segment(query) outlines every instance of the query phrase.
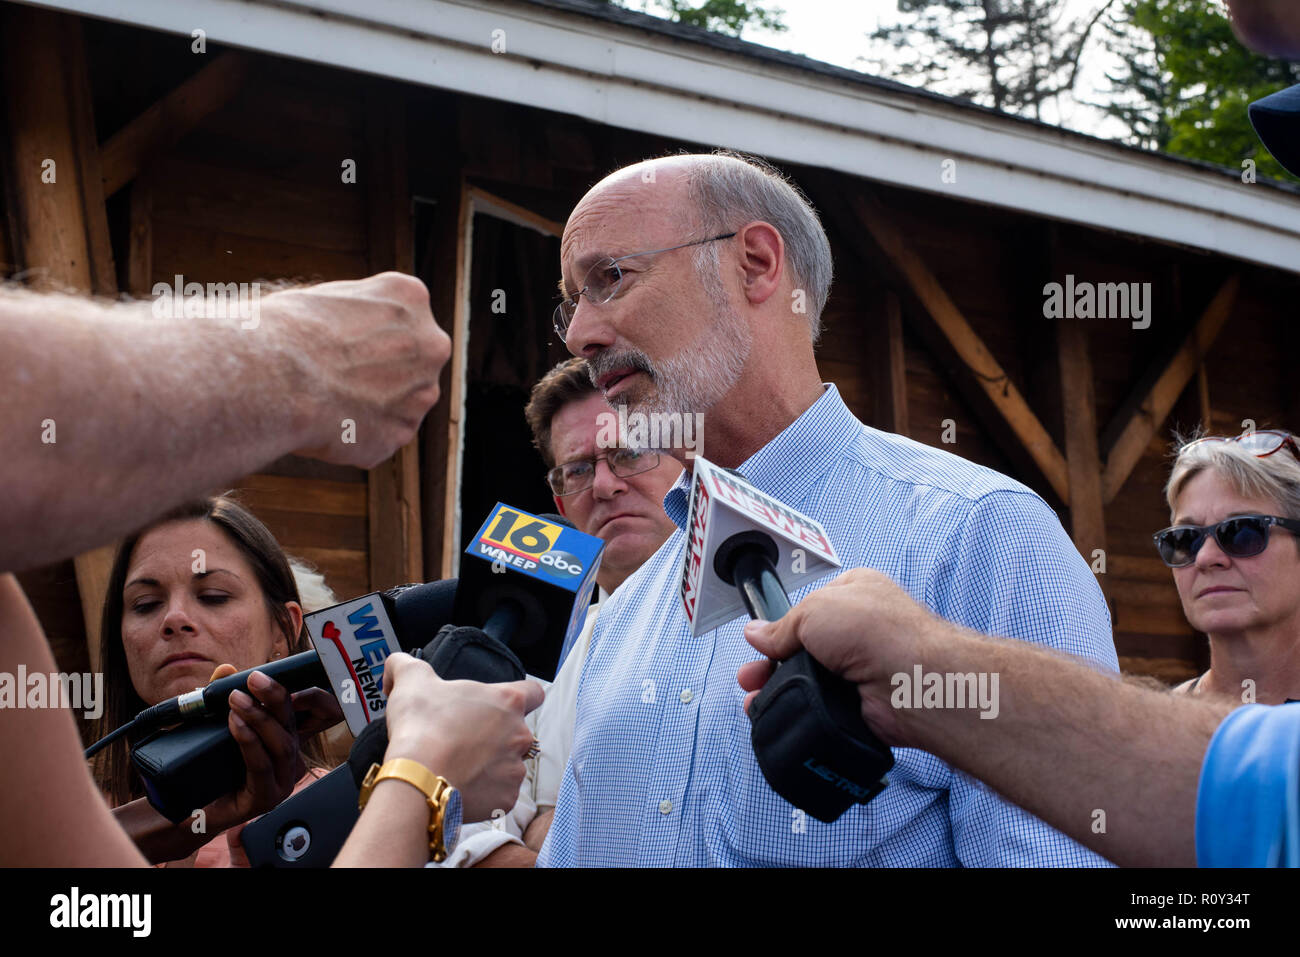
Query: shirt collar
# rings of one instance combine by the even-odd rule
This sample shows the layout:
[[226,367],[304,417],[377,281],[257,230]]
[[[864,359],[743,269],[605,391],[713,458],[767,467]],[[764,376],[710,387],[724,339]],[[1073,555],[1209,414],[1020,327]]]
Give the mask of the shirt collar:
[[[833,383],[823,383],[823,393],[813,404],[769,442],[754,453],[737,469],[751,484],[782,502],[789,503],[801,501],[806,491],[834,462],[834,454],[848,446],[861,432],[861,424],[847,407]],[[684,470],[677,482],[668,492],[664,500],[665,511],[678,527],[685,530],[692,473]]]

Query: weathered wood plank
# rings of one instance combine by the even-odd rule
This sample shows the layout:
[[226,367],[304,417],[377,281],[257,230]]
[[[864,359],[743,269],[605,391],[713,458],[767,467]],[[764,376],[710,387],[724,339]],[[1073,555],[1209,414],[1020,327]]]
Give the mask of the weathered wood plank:
[[148,156],[164,151],[182,138],[208,115],[224,106],[239,90],[247,73],[248,61],[245,55],[236,51],[226,51],[219,54],[210,62],[108,139],[102,146],[102,192],[105,197],[113,195],[135,177]]
[[365,487],[358,483],[320,479],[297,478],[258,473],[241,480],[238,487],[241,499],[256,513],[265,510],[365,517],[367,513],[367,496]]
[[[100,176],[100,165],[81,23],[79,18],[10,5],[3,10],[3,67],[8,103],[8,164],[16,257],[28,271],[28,283],[36,288],[60,288],[110,295],[116,292],[116,278]],[[114,546],[107,544],[76,557],[74,562],[91,662],[98,660],[100,621]]]
[[[407,273],[414,273],[413,233],[407,171],[408,160],[403,100],[376,86],[367,105],[367,168],[358,172],[365,186],[368,211],[369,264],[371,273],[392,269]],[[381,589],[424,578],[419,475],[419,441],[418,436],[368,473],[370,589]]]
[[[1088,338],[1084,329],[1077,320],[1061,319],[1057,325],[1058,362],[1061,380],[1061,395],[1065,432],[1066,457],[1069,479],[1071,532],[1075,545],[1086,560],[1091,561],[1094,550],[1106,550],[1106,530],[1101,488],[1101,472],[1096,423],[1094,390]],[[1106,577],[1099,579],[1105,588]]]
[[1069,504],[1069,480],[1065,459],[1020,392],[927,265],[916,255],[876,198],[860,191],[848,193],[848,206],[904,279],[939,331],[964,365],[972,379],[984,393],[1061,500]]
[[1109,451],[1102,486],[1103,501],[1108,504],[1114,499],[1168,415],[1231,314],[1240,284],[1240,273],[1234,273],[1220,287],[1172,359],[1145,393],[1134,396],[1122,407],[1117,420],[1124,423],[1113,446]]

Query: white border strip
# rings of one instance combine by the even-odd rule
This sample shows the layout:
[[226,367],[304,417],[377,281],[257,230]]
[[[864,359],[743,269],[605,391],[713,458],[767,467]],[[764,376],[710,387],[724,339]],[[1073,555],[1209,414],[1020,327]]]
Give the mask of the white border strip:
[[[202,27],[208,40],[570,114],[646,132],[751,151],[779,160],[825,168],[901,186],[1184,245],[1300,273],[1300,197],[1108,144],[919,97],[876,89],[631,28],[527,4],[489,6],[467,0],[279,0],[40,0],[35,4],[182,34]],[[940,182],[941,162],[949,157],[957,161],[956,184]],[[492,53],[493,37],[505,39],[505,53]]]

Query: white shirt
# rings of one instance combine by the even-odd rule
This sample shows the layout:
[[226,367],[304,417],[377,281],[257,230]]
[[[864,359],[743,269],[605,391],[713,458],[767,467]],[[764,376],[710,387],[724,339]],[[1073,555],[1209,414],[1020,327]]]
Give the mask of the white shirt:
[[523,845],[523,833],[536,816],[540,807],[551,807],[555,805],[573,743],[577,692],[582,667],[588,653],[593,630],[601,605],[609,595],[602,587],[598,593],[598,602],[588,609],[583,627],[553,683],[528,676],[547,687],[544,703],[524,718],[539,743],[540,751],[537,757],[525,761],[526,773],[516,804],[508,811],[495,811],[492,820],[462,826],[457,845],[440,867],[471,867],[505,844]]

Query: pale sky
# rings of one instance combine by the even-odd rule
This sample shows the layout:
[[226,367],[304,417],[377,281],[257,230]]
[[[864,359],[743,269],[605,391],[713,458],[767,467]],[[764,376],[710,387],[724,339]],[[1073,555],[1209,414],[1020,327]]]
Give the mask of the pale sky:
[[[742,36],[746,40],[805,55],[835,65],[861,71],[871,68],[856,58],[873,53],[866,36],[882,22],[888,24],[900,20],[895,0],[774,0],[784,11],[783,19],[789,29],[782,34],[747,28]],[[1082,132],[1111,137],[1123,135],[1123,125],[1106,117],[1097,109],[1069,101],[1062,101],[1058,115],[1050,102],[1044,108],[1044,119]],[[1100,31],[1095,29],[1084,54],[1078,91],[1084,99],[1100,99],[1098,88],[1105,86],[1104,72],[1107,57],[1097,40]],[[1067,20],[1090,15],[1104,5],[1105,0],[1067,0]]]

